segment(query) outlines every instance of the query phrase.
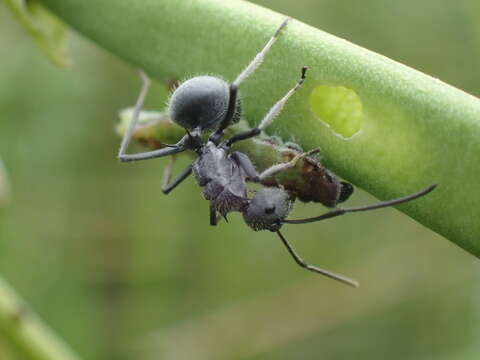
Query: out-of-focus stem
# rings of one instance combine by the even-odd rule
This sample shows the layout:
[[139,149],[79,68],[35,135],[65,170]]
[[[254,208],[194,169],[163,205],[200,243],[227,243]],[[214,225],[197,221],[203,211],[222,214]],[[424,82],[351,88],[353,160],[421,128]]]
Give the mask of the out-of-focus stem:
[[81,360],[63,341],[56,336],[14,291],[7,283],[4,279],[0,278],[0,336],[4,338],[20,356],[19,359],[30,360]]

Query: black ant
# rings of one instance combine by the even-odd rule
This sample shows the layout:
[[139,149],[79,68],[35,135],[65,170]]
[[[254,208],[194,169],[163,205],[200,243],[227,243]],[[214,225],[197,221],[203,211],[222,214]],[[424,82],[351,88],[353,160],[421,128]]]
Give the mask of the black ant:
[[[400,198],[362,207],[342,209],[337,208],[317,217],[298,220],[286,220],[293,206],[294,197],[282,188],[265,187],[255,192],[252,198],[247,197],[247,181],[259,183],[266,179],[295,166],[298,160],[319,150],[298,154],[291,161],[274,165],[259,174],[248,156],[240,152],[231,152],[231,144],[259,135],[278,115],[287,101],[302,85],[305,79],[307,68],[302,67],[300,80],[267,113],[256,128],[233,135],[230,139],[222,140],[226,128],[240,119],[241,106],[237,91],[238,86],[261,64],[265,55],[277,39],[289,20],[286,18],[265,46],[230,85],[220,78],[209,76],[197,76],[182,83],[172,94],[168,106],[171,119],[186,130],[186,135],[177,143],[158,150],[134,154],[125,154],[130,141],[149,87],[149,78],[140,71],[143,85],[134,109],[131,121],[122,141],[118,156],[122,162],[136,161],[167,156],[188,150],[196,151],[197,156],[193,163],[185,169],[170,183],[163,186],[162,191],[167,194],[193,173],[206,199],[210,201],[210,225],[216,225],[219,219],[218,214],[226,219],[227,213],[235,211],[242,213],[245,223],[255,231],[266,230],[276,232],[296,262],[305,268],[353,286],[359,286],[355,280],[306,264],[296,253],[280,231],[282,224],[301,224],[318,221],[352,212],[366,211],[391,206],[410,201],[425,195],[434,189],[433,185],[419,192]],[[345,182],[346,196],[338,197],[334,205],[350,195],[352,188]],[[201,135],[207,130],[212,131],[207,140],[203,142]]]

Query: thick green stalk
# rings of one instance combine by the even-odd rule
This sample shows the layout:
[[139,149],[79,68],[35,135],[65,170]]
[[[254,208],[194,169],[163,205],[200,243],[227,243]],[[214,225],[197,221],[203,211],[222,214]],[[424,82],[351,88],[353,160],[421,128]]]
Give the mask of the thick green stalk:
[[[321,146],[324,163],[348,180],[383,199],[404,195],[434,183],[440,184],[435,192],[422,199],[400,206],[400,210],[474,254],[480,256],[479,186],[480,170],[478,163],[480,152],[480,100],[419,72],[297,21],[292,21],[268,55],[260,70],[241,86],[245,118],[252,124],[257,123],[268,108],[294,84],[303,65],[310,66],[310,71],[305,86],[291,100],[280,117],[267,131],[279,135],[285,140],[293,139],[305,149]],[[263,45],[285,16],[243,1],[233,0],[202,0],[190,1],[168,0],[42,0],[48,7],[65,21],[92,40],[160,80],[183,77],[204,73],[221,74],[231,81]]]
[[69,347],[59,339],[53,333],[30,309],[15,293],[13,289],[0,277],[0,336],[8,339],[17,353],[21,355],[21,359],[30,360],[80,360]]

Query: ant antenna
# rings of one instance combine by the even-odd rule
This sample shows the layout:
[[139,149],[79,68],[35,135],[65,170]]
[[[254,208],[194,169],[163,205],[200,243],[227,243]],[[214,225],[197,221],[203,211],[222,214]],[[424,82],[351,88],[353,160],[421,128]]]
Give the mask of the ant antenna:
[[335,209],[319,216],[310,218],[303,219],[289,220],[284,220],[283,223],[290,224],[302,224],[314,222],[346,214],[347,213],[368,211],[400,204],[416,199],[425,195],[434,190],[437,186],[437,184],[433,184],[423,190],[409,195],[404,197],[399,198],[381,202],[374,204],[366,206],[351,208],[341,208]]
[[290,244],[286,239],[280,232],[281,231],[276,231],[281,240],[297,264],[302,267],[308,270],[315,272],[346,284],[350,286],[356,287],[360,286],[358,282],[352,279],[343,276],[308,264],[300,257],[298,255]]
[[164,147],[174,148],[177,146],[173,144],[160,143],[161,146]]

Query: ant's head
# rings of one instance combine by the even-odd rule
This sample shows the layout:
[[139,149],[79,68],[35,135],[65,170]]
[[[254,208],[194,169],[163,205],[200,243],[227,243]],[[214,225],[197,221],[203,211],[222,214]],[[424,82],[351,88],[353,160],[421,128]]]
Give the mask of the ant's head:
[[293,200],[289,194],[282,189],[276,188],[263,188],[256,192],[252,199],[250,199],[249,205],[243,213],[244,220],[246,224],[256,231],[263,230],[269,230],[273,232],[278,231],[289,214],[292,208]]
[[[169,103],[169,111],[171,119],[179,125],[189,130],[200,128],[202,131],[207,129],[212,130],[217,128],[227,114],[229,99],[229,87],[228,83],[219,78],[211,76],[198,76],[187,80],[180,85],[172,94]],[[237,122],[240,118],[240,101],[237,97],[235,113],[231,122]]]

